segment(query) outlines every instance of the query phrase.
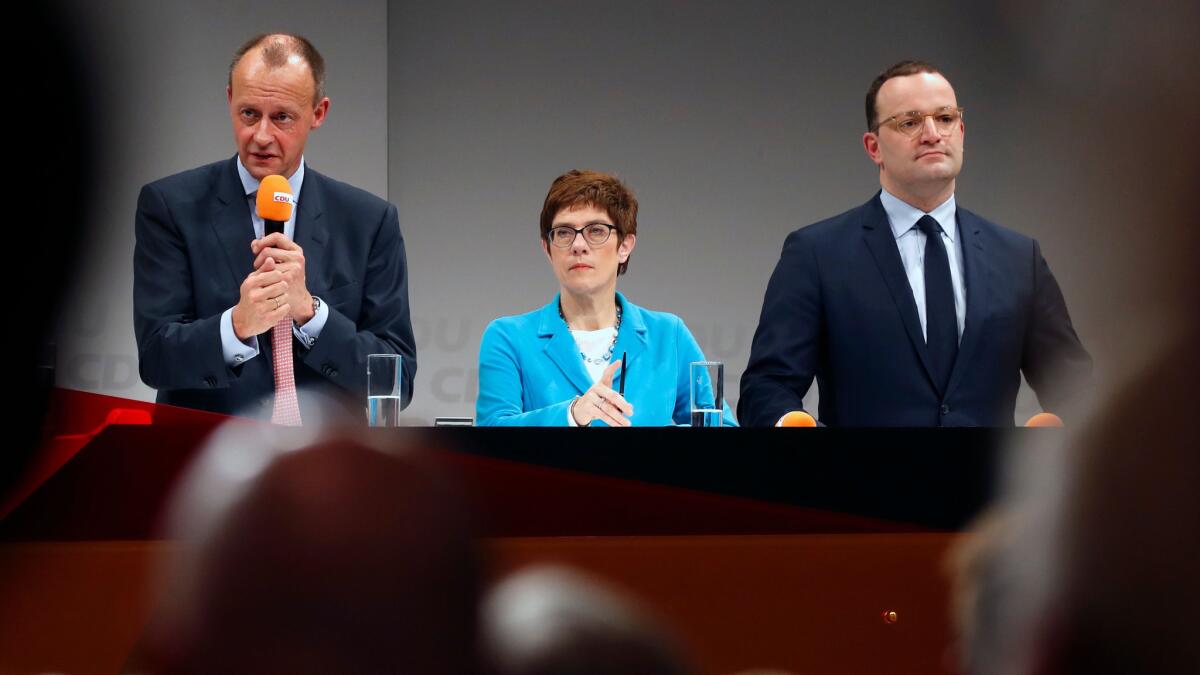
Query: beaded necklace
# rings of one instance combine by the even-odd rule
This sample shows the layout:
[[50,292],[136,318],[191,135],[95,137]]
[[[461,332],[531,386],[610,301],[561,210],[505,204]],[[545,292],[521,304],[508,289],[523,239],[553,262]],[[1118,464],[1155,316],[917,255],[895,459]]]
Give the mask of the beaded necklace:
[[[591,359],[580,350],[580,357],[587,363],[593,365],[597,365],[610,361],[614,352],[622,320],[622,308],[620,303],[616,303],[616,316],[613,337],[604,355],[596,359]],[[569,321],[568,323],[562,310],[561,299],[558,304],[558,312],[570,331]]]

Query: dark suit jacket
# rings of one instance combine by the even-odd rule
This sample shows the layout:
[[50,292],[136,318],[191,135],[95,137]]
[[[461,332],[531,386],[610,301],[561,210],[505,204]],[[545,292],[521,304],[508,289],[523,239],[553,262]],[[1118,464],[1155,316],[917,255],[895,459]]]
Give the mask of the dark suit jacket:
[[966,318],[958,355],[945,391],[934,384],[916,307],[888,220],[878,195],[862,206],[789,234],[768,287],[747,368],[742,377],[737,417],[746,426],[771,426],[787,411],[798,410],[815,375],[820,390],[819,421],[832,426],[1011,426],[1022,371],[1047,411],[1060,411],[1090,382],[1091,360],[1071,325],[1063,296],[1035,240],[1000,227],[960,207],[956,210],[965,266]]
[[[221,314],[239,301],[239,287],[254,267],[250,243],[255,237],[249,207],[233,158],[171,176],[143,186],[137,202],[134,266],[134,320],[142,381],[158,390],[158,402],[229,414],[270,415],[274,389],[270,331],[259,336],[259,355],[236,368],[224,362],[219,325]],[[312,420],[313,406],[334,398],[356,413],[365,408],[367,353],[397,353],[404,356],[405,405],[410,397],[416,365],[414,340],[409,313],[405,251],[395,207],[369,193],[321,175],[308,166],[298,202],[294,239],[305,253],[307,289],[330,307],[329,317],[311,350],[293,338],[295,372],[303,416]]]

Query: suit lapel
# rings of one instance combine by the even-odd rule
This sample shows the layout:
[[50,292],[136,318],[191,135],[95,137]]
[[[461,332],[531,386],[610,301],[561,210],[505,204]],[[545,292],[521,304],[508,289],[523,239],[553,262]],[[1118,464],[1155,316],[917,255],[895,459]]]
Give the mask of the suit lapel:
[[[295,223],[294,241],[304,252],[307,267],[314,270],[328,259],[323,253],[328,237],[328,230],[322,216],[324,205],[323,177],[306,165],[304,179],[297,205],[298,211]],[[306,279],[330,279],[329,274],[317,275],[309,272]]]
[[966,290],[966,314],[963,335],[961,339],[958,354],[947,387],[947,395],[954,391],[968,369],[975,350],[979,342],[989,311],[991,276],[986,265],[984,243],[981,236],[981,219],[960,207],[957,211],[959,235],[962,239]]
[[863,207],[863,218],[864,240],[881,274],[900,315],[901,320],[931,384],[937,387],[930,362],[912,291],[902,264],[896,242],[878,194]]
[[628,302],[622,294],[617,293],[617,301],[622,307],[622,322],[614,349],[613,360],[620,359],[624,353],[627,360],[615,374],[616,378],[620,377],[622,370],[630,367],[645,350],[648,342],[647,329],[641,308]]
[[218,181],[216,198],[210,224],[225,254],[234,288],[239,288],[246,277],[252,271],[254,258],[250,245],[255,237],[247,197],[243,191],[243,187],[236,168],[236,159],[232,159],[222,168]]
[[544,342],[544,351],[551,361],[556,365],[571,384],[575,386],[579,394],[585,392],[592,384],[584,368],[578,347],[566,324],[558,314],[559,298],[557,294],[552,302],[542,309],[539,318],[539,336]]

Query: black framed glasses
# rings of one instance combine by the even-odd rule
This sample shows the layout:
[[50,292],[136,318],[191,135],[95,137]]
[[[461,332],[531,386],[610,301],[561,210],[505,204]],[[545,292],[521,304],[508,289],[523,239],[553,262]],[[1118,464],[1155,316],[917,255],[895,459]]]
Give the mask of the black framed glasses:
[[574,228],[566,226],[556,226],[551,228],[548,235],[548,240],[556,247],[564,249],[569,248],[573,243],[578,235],[582,234],[585,240],[590,244],[596,246],[604,244],[609,238],[612,232],[617,229],[615,225],[604,223],[596,222],[588,224],[581,228]]
[[948,136],[952,134],[959,122],[963,118],[964,108],[946,106],[932,112],[911,111],[895,115],[879,122],[871,131],[876,134],[883,125],[889,125],[899,132],[911,138],[919,135],[924,127],[926,118],[932,119],[936,130],[942,136]]

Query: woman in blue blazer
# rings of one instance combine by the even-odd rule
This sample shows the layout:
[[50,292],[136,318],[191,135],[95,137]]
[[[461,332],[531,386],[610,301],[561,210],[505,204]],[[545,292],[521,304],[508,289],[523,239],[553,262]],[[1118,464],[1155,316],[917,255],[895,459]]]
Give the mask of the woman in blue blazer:
[[[678,316],[640,308],[615,290],[617,277],[625,272],[636,242],[637,202],[632,193],[613,175],[575,170],[554,180],[544,204],[540,220],[542,246],[561,287],[551,303],[530,313],[493,320],[483,334],[479,359],[479,392],[475,406],[478,426],[584,426],[592,424],[614,426],[660,426],[690,422],[689,363],[706,360],[694,338]],[[624,396],[617,392],[613,377],[620,379],[620,368],[626,368]],[[723,426],[737,426],[728,405],[723,403]]]

